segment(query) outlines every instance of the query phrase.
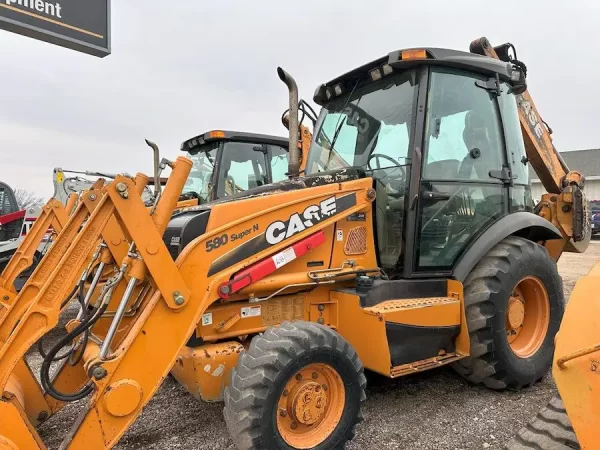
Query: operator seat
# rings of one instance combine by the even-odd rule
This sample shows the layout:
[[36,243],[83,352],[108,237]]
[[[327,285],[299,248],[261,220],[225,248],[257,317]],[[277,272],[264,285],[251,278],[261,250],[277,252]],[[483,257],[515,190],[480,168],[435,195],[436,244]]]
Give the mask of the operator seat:
[[[499,155],[502,149],[498,148],[492,148],[492,142],[495,140],[490,138],[497,127],[489,124],[484,118],[484,115],[479,114],[475,111],[469,111],[465,116],[465,128],[463,132],[463,139],[469,153],[463,160],[459,173],[461,179],[475,179],[489,181],[494,180],[490,176],[490,170],[500,170],[502,165],[500,158],[494,157],[494,152]],[[475,204],[475,214],[490,217],[496,214],[499,206],[503,201],[502,196],[495,187],[481,187],[484,201]]]
[[468,152],[461,164],[458,175],[463,179],[467,179],[476,178],[484,181],[488,176],[487,174],[491,168],[489,166],[491,160],[490,155],[491,150],[488,135],[488,128],[483,116],[472,110],[465,115],[465,127],[463,131],[463,140]]

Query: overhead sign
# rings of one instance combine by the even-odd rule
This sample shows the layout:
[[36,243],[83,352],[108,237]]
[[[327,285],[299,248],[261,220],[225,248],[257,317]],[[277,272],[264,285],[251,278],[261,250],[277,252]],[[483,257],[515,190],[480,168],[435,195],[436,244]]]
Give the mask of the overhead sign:
[[85,53],[100,57],[110,55],[110,0],[0,0],[0,28],[23,35]]

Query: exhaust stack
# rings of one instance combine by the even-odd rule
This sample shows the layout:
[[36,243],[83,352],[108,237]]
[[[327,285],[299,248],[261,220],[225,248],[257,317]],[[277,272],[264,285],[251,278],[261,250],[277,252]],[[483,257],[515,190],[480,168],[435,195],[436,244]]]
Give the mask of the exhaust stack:
[[299,125],[298,120],[298,90],[297,85],[292,76],[280,67],[278,67],[277,72],[280,79],[287,85],[289,92],[289,157],[288,174],[289,178],[294,178],[299,176],[300,163],[299,159],[298,140]]
[[154,175],[155,187],[154,185],[155,190],[154,195],[157,196],[161,193],[161,189],[160,178],[161,168],[159,150],[158,146],[153,142],[145,139],[146,144],[152,148],[154,155]]

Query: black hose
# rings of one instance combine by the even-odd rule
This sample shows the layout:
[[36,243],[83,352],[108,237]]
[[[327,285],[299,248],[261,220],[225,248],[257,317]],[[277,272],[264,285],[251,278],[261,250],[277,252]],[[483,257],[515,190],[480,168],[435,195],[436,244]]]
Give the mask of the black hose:
[[77,291],[79,289],[80,289],[81,284],[79,283],[78,283],[67,297],[63,301],[60,306],[61,310],[70,302]]
[[[83,301],[83,297],[82,293],[83,289],[83,283],[79,282],[61,304],[61,310],[71,301],[78,289],[80,292],[78,298],[80,302],[84,316],[86,314],[85,307]],[[43,348],[43,343],[44,335],[38,340],[37,347],[38,351],[42,358],[46,358],[47,354]],[[70,351],[62,355],[54,357],[52,362],[57,362],[62,360],[70,356],[71,352]]]
[[52,384],[50,377],[50,370],[53,359],[61,349],[72,341],[83,332],[90,329],[102,316],[108,307],[108,303],[104,303],[100,308],[95,308],[90,314],[85,316],[81,323],[74,329],[60,340],[51,348],[43,362],[40,371],[40,377],[42,386],[49,395],[57,400],[65,402],[71,402],[79,400],[89,395],[93,390],[93,384],[87,383],[83,388],[76,392],[71,394],[60,393]]
[[[80,352],[77,357],[74,361],[68,361],[73,366],[77,365],[81,360],[86,349],[90,333],[90,327],[85,328],[84,335],[81,342],[82,342]],[[79,293],[79,301],[81,306],[82,316],[82,320],[88,317],[87,305],[85,303],[84,288],[84,284],[82,280],[81,287]],[[72,355],[74,350],[76,349],[72,349],[69,355]]]

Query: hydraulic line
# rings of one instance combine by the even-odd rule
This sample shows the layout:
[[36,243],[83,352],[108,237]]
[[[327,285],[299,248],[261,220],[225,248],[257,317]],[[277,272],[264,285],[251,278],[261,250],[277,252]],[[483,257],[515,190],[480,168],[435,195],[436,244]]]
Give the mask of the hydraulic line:
[[40,378],[42,386],[49,395],[59,401],[70,402],[76,401],[84,398],[92,392],[93,388],[93,384],[89,382],[77,392],[69,394],[62,393],[56,390],[50,379],[50,369],[52,362],[59,350],[68,344],[80,334],[91,328],[103,314],[108,307],[108,301],[95,309],[91,315],[86,317],[78,326],[65,336],[49,351],[47,356],[44,360],[40,372]]
[[[75,287],[69,295],[65,299],[61,304],[61,310],[71,301],[73,297],[77,292],[79,290],[78,298],[83,307],[81,292],[83,289],[83,283],[79,282]],[[43,348],[43,341],[44,337],[42,336],[38,341],[37,345],[38,351],[42,358],[46,358],[47,354]],[[68,352],[62,355],[54,357],[53,360],[55,362],[63,360],[71,354],[71,349]]]
[[[93,388],[93,384],[89,382],[77,392],[70,394],[66,394],[58,391],[53,385],[50,379],[50,369],[53,361],[60,349],[73,341],[79,334],[86,333],[83,339],[89,338],[89,331],[98,320],[102,317],[109,305],[113,290],[123,277],[128,265],[124,264],[118,274],[112,279],[107,282],[100,293],[98,305],[90,313],[83,316],[81,323],[54,345],[45,357],[40,370],[40,380],[43,388],[49,395],[57,400],[67,402],[72,402],[84,398],[92,392]],[[82,350],[80,355],[77,359],[79,360],[83,354]],[[80,298],[83,304],[83,295]]]

